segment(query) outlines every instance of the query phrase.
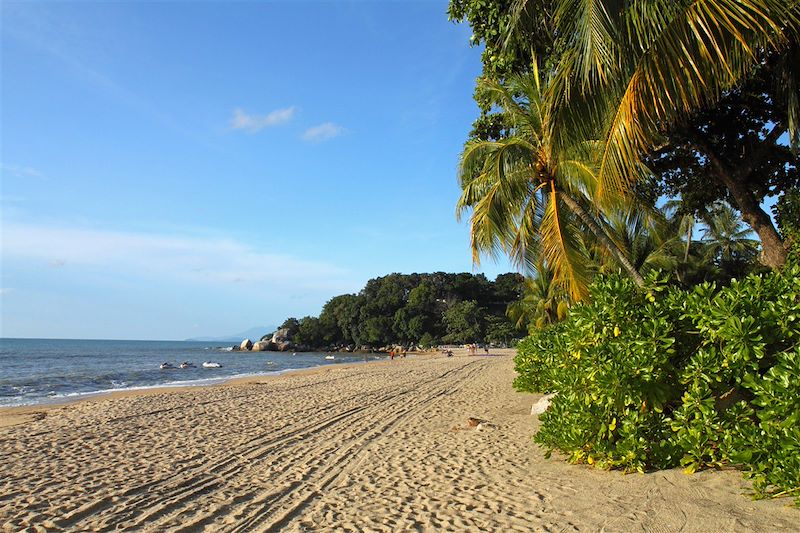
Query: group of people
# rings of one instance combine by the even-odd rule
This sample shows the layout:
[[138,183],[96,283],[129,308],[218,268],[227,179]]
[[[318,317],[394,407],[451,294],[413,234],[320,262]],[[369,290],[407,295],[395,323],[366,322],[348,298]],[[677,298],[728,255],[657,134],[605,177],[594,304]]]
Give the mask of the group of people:
[[407,353],[406,349],[401,349],[403,350],[390,350],[389,354],[390,356],[390,360],[392,360],[396,357],[401,357],[405,358]]
[[[468,355],[478,355],[478,351],[479,347],[477,344],[471,344],[467,346],[468,350]],[[488,345],[484,345],[484,351],[485,355],[489,355],[489,350]]]

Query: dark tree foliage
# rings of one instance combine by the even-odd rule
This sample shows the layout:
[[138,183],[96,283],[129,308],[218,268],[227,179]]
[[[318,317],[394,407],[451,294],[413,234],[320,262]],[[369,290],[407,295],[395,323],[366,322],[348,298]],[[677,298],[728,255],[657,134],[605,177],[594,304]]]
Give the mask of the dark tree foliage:
[[286,329],[286,337],[291,338],[298,332],[299,326],[299,321],[293,317],[289,317],[280,325],[279,329]]
[[783,242],[768,215],[760,206],[765,198],[797,186],[800,181],[797,158],[786,142],[788,119],[785,105],[777,96],[771,76],[777,74],[766,64],[759,74],[741,87],[729,93],[713,108],[696,113],[692,118],[672,127],[665,135],[665,144],[660,150],[649,156],[648,165],[660,180],[660,193],[680,198],[680,211],[704,219],[713,205],[724,201],[737,208],[745,221],[760,237],[765,255],[783,254]]
[[776,220],[789,251],[789,261],[793,264],[800,265],[800,189],[796,188],[784,193],[773,209]]
[[483,339],[485,331],[486,314],[484,309],[480,307],[476,300],[468,300],[459,302],[450,307],[443,315],[443,319],[447,332],[444,340],[449,343],[459,344],[470,343]]
[[523,276],[511,273],[500,275],[493,283],[482,274],[475,275],[467,273],[454,274],[437,272],[430,274],[393,274],[369,280],[360,293],[336,296],[325,304],[319,317],[305,317],[299,320],[287,319],[282,327],[290,328],[290,336],[296,344],[312,348],[370,347],[378,348],[390,345],[435,345],[445,341],[457,343],[487,342],[506,343],[513,341],[519,334],[505,316],[505,309],[509,303],[518,299],[522,291]]

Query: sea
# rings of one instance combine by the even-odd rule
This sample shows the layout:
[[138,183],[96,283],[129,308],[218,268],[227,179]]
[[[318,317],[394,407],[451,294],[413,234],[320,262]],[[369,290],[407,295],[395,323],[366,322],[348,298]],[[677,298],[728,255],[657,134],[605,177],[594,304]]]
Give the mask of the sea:
[[[177,386],[200,386],[218,384],[235,378],[262,375],[272,375],[292,370],[378,359],[385,357],[378,354],[363,354],[304,352],[251,352],[233,351],[232,346],[211,342],[37,339],[1,338],[0,343],[0,407],[7,407],[67,402],[110,392]],[[202,362],[215,362],[221,364],[220,368],[203,368]],[[191,362],[195,368],[178,368],[183,361]],[[161,370],[160,365],[167,362],[177,368]]]

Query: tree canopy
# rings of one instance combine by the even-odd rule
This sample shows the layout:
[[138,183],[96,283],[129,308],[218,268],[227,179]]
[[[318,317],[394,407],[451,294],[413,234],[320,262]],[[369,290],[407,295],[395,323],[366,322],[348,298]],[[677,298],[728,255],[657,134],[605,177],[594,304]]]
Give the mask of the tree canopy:
[[[652,0],[641,2],[550,0],[450,0],[450,19],[468,22],[473,29],[472,44],[484,44],[482,76],[474,93],[480,112],[469,138],[493,141],[516,136],[511,110],[495,97],[485,79],[504,85],[515,76],[533,76],[539,68],[552,80],[544,97],[551,112],[548,122],[552,153],[558,153],[578,139],[600,141],[593,201],[600,201],[609,194],[627,193],[637,186],[661,181],[662,191],[685,194],[689,205],[704,197],[707,205],[722,198],[734,205],[761,240],[763,263],[774,268],[782,265],[786,259],[785,243],[760,205],[765,193],[781,194],[795,183],[800,109],[798,74],[800,31],[800,2],[777,0]],[[696,170],[714,182],[707,192],[696,184]],[[787,132],[794,152],[779,139]]]
[[419,345],[430,346],[442,343],[507,343],[525,334],[525,328],[517,330],[505,315],[507,306],[520,298],[524,283],[522,275],[513,273],[501,274],[492,282],[482,274],[436,272],[431,274],[393,274],[369,280],[360,293],[336,296],[326,303],[318,317],[288,318],[282,326],[290,329],[289,337],[298,345],[313,349],[368,348],[376,349],[396,345]]

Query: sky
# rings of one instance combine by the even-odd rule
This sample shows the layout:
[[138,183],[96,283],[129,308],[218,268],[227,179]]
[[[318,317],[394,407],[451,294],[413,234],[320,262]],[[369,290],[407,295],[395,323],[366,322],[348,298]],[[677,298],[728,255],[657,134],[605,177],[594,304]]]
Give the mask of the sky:
[[0,233],[2,248],[0,337],[171,339],[232,334],[255,326],[278,325],[288,316],[318,315],[323,304],[334,296],[358,291],[369,279],[395,272],[483,272],[491,279],[514,268],[504,259],[472,265],[467,221],[456,222],[458,156],[478,110],[472,99],[474,80],[480,71],[480,50],[469,46],[470,27],[447,21],[446,0],[412,2],[1,2]]

